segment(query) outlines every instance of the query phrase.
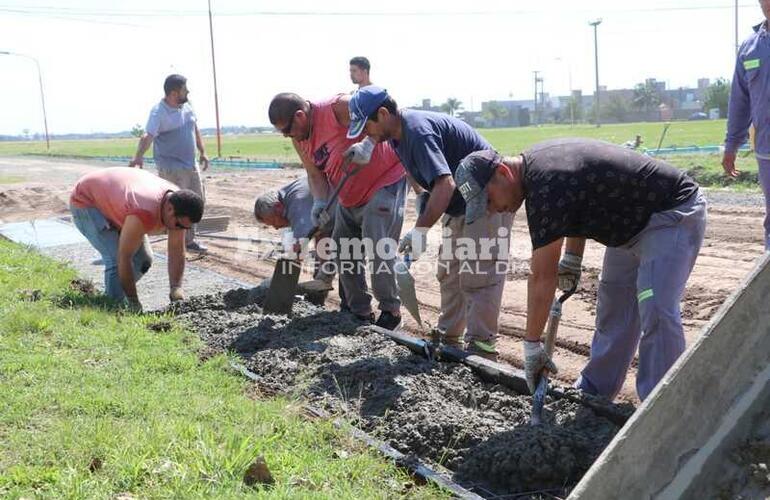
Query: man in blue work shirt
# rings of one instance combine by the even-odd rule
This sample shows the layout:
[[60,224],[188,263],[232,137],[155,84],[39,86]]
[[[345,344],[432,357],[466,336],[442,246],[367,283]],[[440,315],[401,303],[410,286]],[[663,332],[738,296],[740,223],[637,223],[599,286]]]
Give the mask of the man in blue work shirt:
[[[445,230],[438,258],[437,278],[440,284],[441,309],[437,327],[444,331],[445,343],[459,345],[465,331],[465,348],[489,359],[497,359],[496,343],[500,308],[507,266],[508,250],[513,214],[489,214],[472,227],[465,225],[465,204],[455,185],[453,175],[462,158],[475,151],[491,149],[491,145],[465,122],[444,114],[400,108],[384,89],[371,85],[358,89],[349,102],[351,121],[348,137],[358,137],[365,128],[367,136],[378,142],[390,141],[408,174],[423,189],[429,193],[428,199],[413,228],[399,242],[399,250],[416,258],[425,249],[428,230],[440,219]],[[468,253],[461,247],[469,243],[473,246]],[[357,154],[352,160],[357,163]]]
[[[188,100],[187,80],[183,75],[174,74],[167,77],[164,83],[165,97],[157,104],[152,109],[145,128],[145,133],[140,139],[134,158],[129,164],[130,167],[143,167],[143,157],[148,148],[153,144],[153,155],[159,176],[183,189],[190,189],[205,200],[205,192],[200,173],[195,161],[195,148],[199,151],[202,170],[206,170],[209,164],[204,145],[197,123],[197,118]],[[206,247],[195,241],[195,225],[186,231],[185,237],[186,249],[193,252],[203,253],[207,251]]]
[[753,27],[754,31],[742,44],[738,52],[728,108],[727,130],[722,165],[727,175],[734,178],[739,174],[735,164],[737,150],[747,140],[749,127],[753,124],[756,132],[754,149],[758,164],[759,179],[765,196],[766,212],[764,223],[765,235],[765,251],[770,250],[770,33],[767,28],[770,18],[770,0],[759,0],[765,19],[762,23]]

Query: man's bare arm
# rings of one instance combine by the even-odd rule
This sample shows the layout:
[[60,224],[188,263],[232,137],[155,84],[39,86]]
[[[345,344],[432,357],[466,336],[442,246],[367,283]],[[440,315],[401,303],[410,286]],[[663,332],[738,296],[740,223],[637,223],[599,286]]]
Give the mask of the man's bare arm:
[[558,265],[563,239],[561,238],[549,244],[533,251],[530,263],[530,275],[528,281],[526,335],[526,340],[531,341],[539,340],[544,330],[557,285],[558,277]]
[[436,179],[431,190],[429,199],[424,211],[417,220],[415,226],[429,228],[433,226],[442,216],[448,207],[455,190],[455,184],[452,176],[447,174],[441,176]]
[[140,138],[135,155],[133,159],[129,164],[129,167],[135,167],[137,166],[141,168],[143,167],[144,155],[151,145],[153,140],[153,135],[146,133]]
[[185,266],[185,230],[181,229],[168,230],[167,250],[168,256],[168,272],[170,288],[181,287],[182,283]]

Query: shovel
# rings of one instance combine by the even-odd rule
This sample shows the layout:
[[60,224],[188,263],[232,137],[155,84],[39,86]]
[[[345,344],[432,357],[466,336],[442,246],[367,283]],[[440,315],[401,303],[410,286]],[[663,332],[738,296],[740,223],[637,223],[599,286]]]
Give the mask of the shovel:
[[[562,313],[562,305],[569,297],[575,293],[576,287],[570,290],[563,292],[559,298],[555,299],[551,307],[546,331],[545,346],[545,351],[548,356],[551,357],[560,320]],[[548,389],[548,374],[547,370],[543,370],[533,396],[530,424],[534,426],[542,423],[542,415],[546,396]]]
[[[302,265],[299,258],[290,258],[282,257],[277,260],[265,302],[263,308],[264,312],[274,314],[290,314],[297,289]],[[356,173],[364,165],[359,165],[348,170],[352,157],[346,157],[341,167],[345,174],[329,198],[324,209],[328,211],[336,199],[340,191],[350,177]],[[304,236],[308,240],[312,239],[321,227],[316,225]]]
[[399,296],[403,305],[416,321],[421,329],[423,326],[420,315],[418,301],[416,296],[415,283],[414,277],[410,274],[410,267],[412,262],[411,255],[406,254],[402,260],[397,260],[394,266],[394,270],[398,289]]

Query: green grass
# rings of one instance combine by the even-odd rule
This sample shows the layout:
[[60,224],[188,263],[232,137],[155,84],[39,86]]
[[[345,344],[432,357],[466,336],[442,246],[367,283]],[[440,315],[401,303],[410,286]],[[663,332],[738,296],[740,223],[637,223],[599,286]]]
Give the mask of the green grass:
[[[122,493],[138,498],[238,498],[266,496],[297,498],[319,495],[326,498],[378,498],[399,496],[408,477],[324,421],[307,421],[300,416],[298,403],[280,399],[265,401],[247,397],[248,382],[227,369],[227,358],[220,356],[202,362],[196,354],[199,340],[176,326],[164,333],[150,331],[146,326],[159,318],[118,313],[105,307],[106,301],[67,289],[74,272],[35,253],[0,239],[0,460],[0,498],[113,498]],[[241,479],[247,467],[259,454],[265,457],[277,484],[269,490],[246,486]],[[410,491],[413,496],[435,497],[440,491],[427,487]],[[349,455],[334,452],[342,449],[352,451]]]
[[0,185],[3,184],[9,184],[20,183],[25,181],[25,178],[21,176],[5,175],[0,175]]
[[[488,139],[498,150],[507,154],[518,153],[536,142],[552,138],[577,136],[600,139],[619,144],[632,139],[638,134],[643,136],[645,148],[656,148],[663,129],[664,123],[606,124],[598,128],[590,125],[547,125],[539,127],[529,127],[498,129],[479,129],[480,133]],[[275,134],[261,134],[257,135],[222,136],[222,156],[238,156],[265,159],[297,159],[289,140]],[[726,124],[725,120],[672,122],[661,147],[700,145],[715,145],[723,142]],[[51,142],[51,153],[58,155],[97,156],[132,156],[136,149],[137,139],[111,139],[103,140],[69,141],[56,140]],[[45,154],[45,143],[40,142],[0,142],[0,155]],[[210,157],[216,156],[216,139],[208,136],[205,140]]]
[[[600,139],[619,144],[632,140],[638,135],[642,135],[644,148],[657,149],[665,123],[645,123],[610,124],[597,127],[590,125],[547,125],[543,126],[499,129],[479,129],[480,133],[488,139],[496,149],[505,154],[515,154],[540,141],[562,137],[583,137]],[[239,157],[296,162],[297,158],[289,140],[276,134],[224,136],[222,140],[222,154],[226,157]],[[716,145],[723,143],[726,126],[726,120],[673,121],[660,146],[664,148],[673,147]],[[51,153],[57,155],[92,156],[132,156],[138,142],[134,139],[112,139],[114,140],[56,141],[51,142]],[[718,154],[685,156],[673,155],[665,159],[677,166],[690,170],[703,186],[734,185],[735,181],[727,180],[721,173],[720,158]],[[0,155],[45,154],[44,142],[0,142]],[[739,179],[738,184],[756,188],[756,163],[749,155],[739,159],[739,168],[747,172]],[[209,154],[212,158],[216,151],[216,141],[214,137],[205,138]]]

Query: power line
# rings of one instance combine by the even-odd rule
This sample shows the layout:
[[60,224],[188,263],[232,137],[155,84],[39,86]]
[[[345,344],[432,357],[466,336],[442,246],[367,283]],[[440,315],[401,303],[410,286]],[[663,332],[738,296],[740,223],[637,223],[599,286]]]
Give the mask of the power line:
[[[438,16],[478,16],[525,15],[550,14],[547,10],[452,11],[382,11],[372,12],[350,11],[292,11],[246,10],[229,11],[225,10],[216,12],[216,16],[250,16],[323,17],[382,16],[415,17]],[[185,10],[165,10],[155,9],[141,10],[119,9],[102,9],[52,6],[16,6],[0,5],[0,12],[19,14],[47,16],[57,15],[65,18],[82,16],[93,17],[186,17],[208,16],[207,11],[195,9]],[[635,8],[603,9],[603,13],[642,13],[690,11],[725,10],[736,8],[734,4],[706,6],[682,6]],[[570,12],[584,14],[595,13],[595,10],[584,9]],[[740,4],[739,7],[755,7],[756,4]]]

